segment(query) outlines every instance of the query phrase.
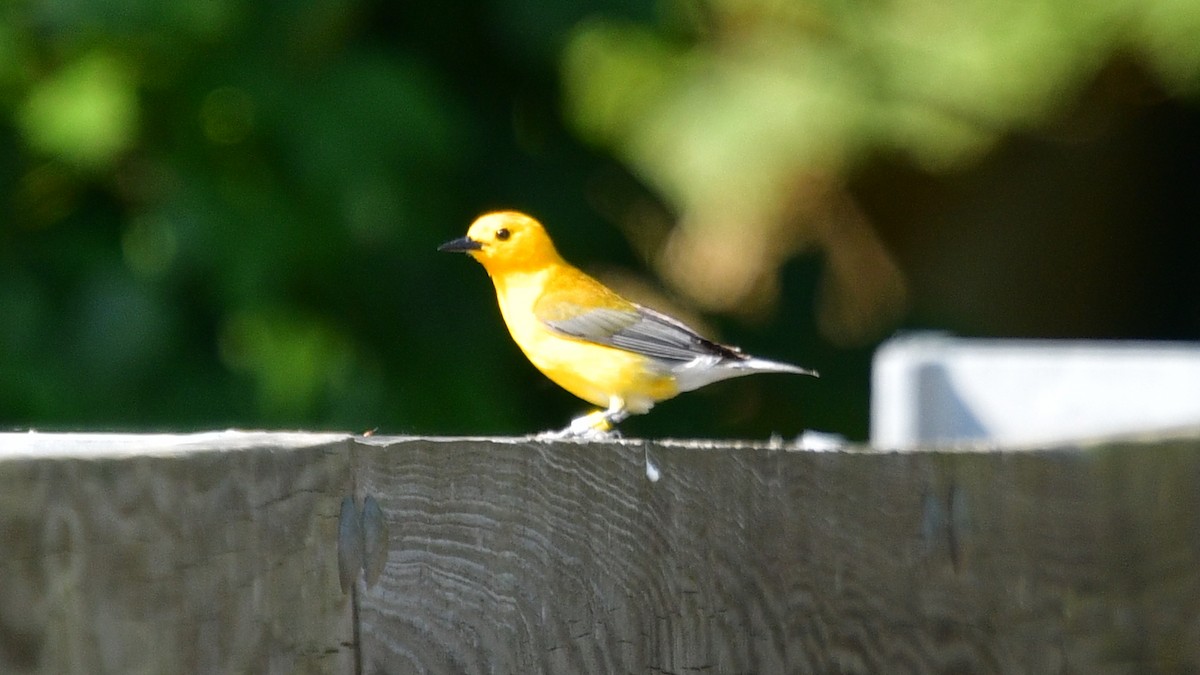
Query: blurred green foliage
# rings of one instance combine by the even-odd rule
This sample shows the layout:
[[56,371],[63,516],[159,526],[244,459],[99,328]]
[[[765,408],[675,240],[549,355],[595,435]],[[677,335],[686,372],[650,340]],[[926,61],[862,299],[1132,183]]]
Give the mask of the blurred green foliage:
[[[999,155],[1011,136],[1078,122],[1071,112],[1107,81],[1111,64],[1132,62],[1138,84],[1185,111],[1200,86],[1200,5],[1182,0],[973,2],[801,3],[746,0],[556,3],[510,0],[392,3],[357,0],[72,2],[13,0],[0,9],[0,422],[10,428],[192,429],[230,426],[372,429],[388,433],[523,433],[559,426],[586,407],[536,374],[507,339],[484,272],[468,260],[434,253],[484,209],[515,207],[543,218],[566,255],[586,268],[654,269],[684,305],[743,318],[714,331],[756,353],[821,369],[821,382],[768,377],[725,383],[683,398],[628,424],[631,433],[758,436],[812,427],[864,437],[870,351],[912,305],[907,325],[987,332],[988,321],[939,303],[936,258],[911,245],[924,224],[905,224],[905,209],[957,198],[937,191]],[[1168,320],[1142,331],[1134,319],[1077,335],[1193,336],[1191,323]],[[894,185],[926,186],[891,202]],[[1144,103],[1122,101],[1114,106],[1128,118]],[[1110,127],[1091,137],[1098,143],[1119,134]]]

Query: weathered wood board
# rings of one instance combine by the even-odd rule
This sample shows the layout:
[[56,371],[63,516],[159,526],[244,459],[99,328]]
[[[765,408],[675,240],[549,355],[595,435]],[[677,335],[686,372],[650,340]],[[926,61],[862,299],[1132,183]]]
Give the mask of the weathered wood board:
[[[184,436],[0,435],[0,673],[185,672],[322,673],[551,673],[1200,672],[1200,433],[1045,450],[803,451],[731,443],[546,442],[527,439],[357,438],[342,435],[221,433]],[[647,478],[646,457],[659,469],[659,481]]]
[[[1105,673],[1200,671],[1200,439],[1190,436],[1082,449],[1005,452],[802,452],[725,445],[623,442],[586,444],[475,440],[369,439],[356,448],[359,495],[379,499],[390,535],[389,552],[380,580],[360,593],[361,660],[364,673],[804,673],[808,672]],[[646,479],[646,452],[662,473],[658,483]]]
[[144,435],[0,434],[0,673],[352,673],[355,665],[351,599],[339,589],[336,538],[339,499],[352,492],[349,437],[332,435],[215,433],[189,436]]

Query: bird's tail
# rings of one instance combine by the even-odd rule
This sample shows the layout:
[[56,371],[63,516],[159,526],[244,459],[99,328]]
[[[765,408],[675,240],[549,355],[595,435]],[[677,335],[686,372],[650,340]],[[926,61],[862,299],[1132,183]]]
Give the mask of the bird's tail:
[[785,363],[754,357],[750,357],[743,360],[737,361],[730,364],[734,368],[758,372],[770,372],[789,373],[819,377],[819,373],[816,370],[808,369]]
[[787,373],[820,377],[816,371],[780,362],[737,354],[736,358],[722,357],[712,357],[696,359],[681,367],[671,369],[679,391],[690,391],[714,382],[759,373]]

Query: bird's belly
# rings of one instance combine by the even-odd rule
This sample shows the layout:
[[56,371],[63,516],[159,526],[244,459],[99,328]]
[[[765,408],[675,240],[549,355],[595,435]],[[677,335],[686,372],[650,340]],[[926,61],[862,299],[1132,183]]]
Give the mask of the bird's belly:
[[647,412],[656,402],[671,398],[679,392],[671,373],[653,360],[641,355],[560,335],[535,324],[529,329],[511,331],[514,339],[535,367],[557,384],[578,397],[598,406],[607,407],[614,396],[621,397],[630,413],[640,414]]

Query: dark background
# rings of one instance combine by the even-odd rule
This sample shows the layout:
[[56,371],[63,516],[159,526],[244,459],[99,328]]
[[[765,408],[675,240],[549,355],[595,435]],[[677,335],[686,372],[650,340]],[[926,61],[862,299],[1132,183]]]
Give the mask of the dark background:
[[[677,399],[625,424],[626,434],[760,438],[815,428],[861,439],[867,435],[870,359],[876,344],[897,330],[933,329],[971,336],[1196,340],[1200,335],[1200,114],[1200,8],[1189,2],[1112,2],[1100,8],[1059,1],[951,7],[933,0],[854,6],[723,1],[546,3],[527,1],[408,3],[321,0],[293,2],[136,0],[128,3],[17,1],[0,12],[0,425],[9,429],[193,430],[234,426],[437,434],[525,433],[561,426],[588,407],[537,374],[507,337],[485,272],[469,259],[434,252],[485,210],[516,207],[544,220],[566,258],[645,302],[664,306],[752,353],[820,369],[822,379],[764,376],[722,383]],[[697,242],[714,242],[720,260],[745,258],[747,285],[694,257]]]

